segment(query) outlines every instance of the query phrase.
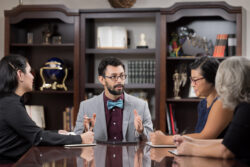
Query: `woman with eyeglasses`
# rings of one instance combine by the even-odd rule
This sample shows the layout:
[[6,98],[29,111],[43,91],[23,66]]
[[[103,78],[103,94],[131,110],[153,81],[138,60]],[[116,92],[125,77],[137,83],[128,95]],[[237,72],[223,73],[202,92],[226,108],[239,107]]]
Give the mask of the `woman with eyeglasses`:
[[[233,110],[222,108],[222,102],[215,88],[215,79],[217,70],[219,65],[219,61],[212,57],[208,56],[201,56],[194,61],[190,66],[191,70],[191,78],[190,76],[191,85],[194,89],[196,96],[202,98],[202,99],[198,105],[198,118],[194,133],[186,135],[198,139],[214,139],[223,137],[228,126],[233,116]],[[150,139],[153,144],[173,144],[173,136],[168,135],[164,135],[160,130],[150,134]]]
[[11,163],[17,161],[27,150],[33,146],[46,145],[58,145],[73,144],[88,143],[92,143],[94,139],[94,135],[93,132],[87,132],[83,134],[77,135],[63,135],[49,131],[46,131],[38,127],[31,119],[26,111],[21,97],[27,92],[32,91],[34,78],[31,72],[31,68],[26,58],[22,56],[14,55],[9,56],[5,56],[0,62],[0,164],[5,163]]
[[249,139],[250,125],[250,74],[249,76],[250,68],[250,60],[245,57],[241,56],[234,56],[224,60],[220,65],[216,77],[216,89],[221,98],[223,104],[223,108],[229,108],[234,111],[234,115],[229,127],[223,139],[211,140],[200,140],[194,139],[190,137],[176,135],[174,137],[177,148],[178,155],[186,155],[206,157],[223,158],[235,158],[244,162],[250,165],[250,151],[249,153],[250,145]]

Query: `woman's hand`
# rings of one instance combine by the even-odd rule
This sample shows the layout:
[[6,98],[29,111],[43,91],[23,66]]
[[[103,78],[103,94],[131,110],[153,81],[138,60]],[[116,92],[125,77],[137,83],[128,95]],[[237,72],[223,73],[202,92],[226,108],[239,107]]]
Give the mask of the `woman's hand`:
[[173,137],[173,141],[175,144],[175,145],[179,146],[181,143],[185,141],[188,142],[192,143],[193,142],[193,138],[192,138],[188,136],[174,135]]

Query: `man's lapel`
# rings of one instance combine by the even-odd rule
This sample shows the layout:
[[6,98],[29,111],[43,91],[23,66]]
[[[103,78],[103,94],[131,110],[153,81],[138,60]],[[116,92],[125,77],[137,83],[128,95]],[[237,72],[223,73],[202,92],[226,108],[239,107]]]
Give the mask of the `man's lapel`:
[[98,97],[98,103],[96,103],[96,105],[99,110],[97,111],[98,113],[96,117],[96,122],[101,126],[96,127],[99,129],[97,130],[101,135],[101,132],[103,132],[105,136],[106,141],[108,138],[107,131],[106,118],[104,104],[103,93],[101,93]]
[[124,103],[123,118],[123,123],[122,128],[123,136],[123,140],[126,140],[126,135],[128,127],[128,125],[131,114],[133,111],[132,105],[130,101],[129,100],[129,95],[124,92]]

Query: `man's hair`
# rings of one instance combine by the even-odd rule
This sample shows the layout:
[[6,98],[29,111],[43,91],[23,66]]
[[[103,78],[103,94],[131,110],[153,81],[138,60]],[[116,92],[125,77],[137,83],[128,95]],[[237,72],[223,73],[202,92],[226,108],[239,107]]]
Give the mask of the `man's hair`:
[[216,77],[216,89],[223,102],[223,105],[225,108],[234,109],[239,103],[244,102],[250,103],[250,74],[249,76],[250,68],[250,60],[244,57],[240,56],[235,56],[226,59],[220,64]]
[[0,62],[0,94],[13,93],[14,93],[16,89],[18,86],[17,71],[20,70],[25,73],[26,73],[26,66],[27,60],[25,57],[18,55],[10,55],[2,58],[2,59]]
[[120,59],[113,57],[108,57],[103,59],[102,59],[98,67],[98,75],[100,76],[104,76],[105,74],[106,69],[108,65],[114,66],[116,67],[121,65],[123,68],[125,72],[125,66],[121,61]]
[[215,85],[215,79],[219,64],[219,61],[216,59],[210,56],[204,56],[197,58],[194,62],[190,64],[190,68],[191,70],[195,70],[200,69],[201,73],[201,74],[205,79],[206,81]]

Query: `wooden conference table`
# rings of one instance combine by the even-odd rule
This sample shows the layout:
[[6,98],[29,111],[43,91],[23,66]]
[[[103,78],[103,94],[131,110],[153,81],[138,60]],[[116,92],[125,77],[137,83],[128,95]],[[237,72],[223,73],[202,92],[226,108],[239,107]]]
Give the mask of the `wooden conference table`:
[[92,147],[71,148],[57,147],[33,147],[17,162],[13,165],[18,167],[22,166],[29,167],[92,167],[157,167],[222,167],[248,167],[244,164],[235,160],[227,160],[208,158],[191,157],[183,156],[174,156],[167,151],[174,148],[151,148],[144,144],[137,145],[129,144],[121,144],[117,145],[105,144],[97,144],[96,146]]

